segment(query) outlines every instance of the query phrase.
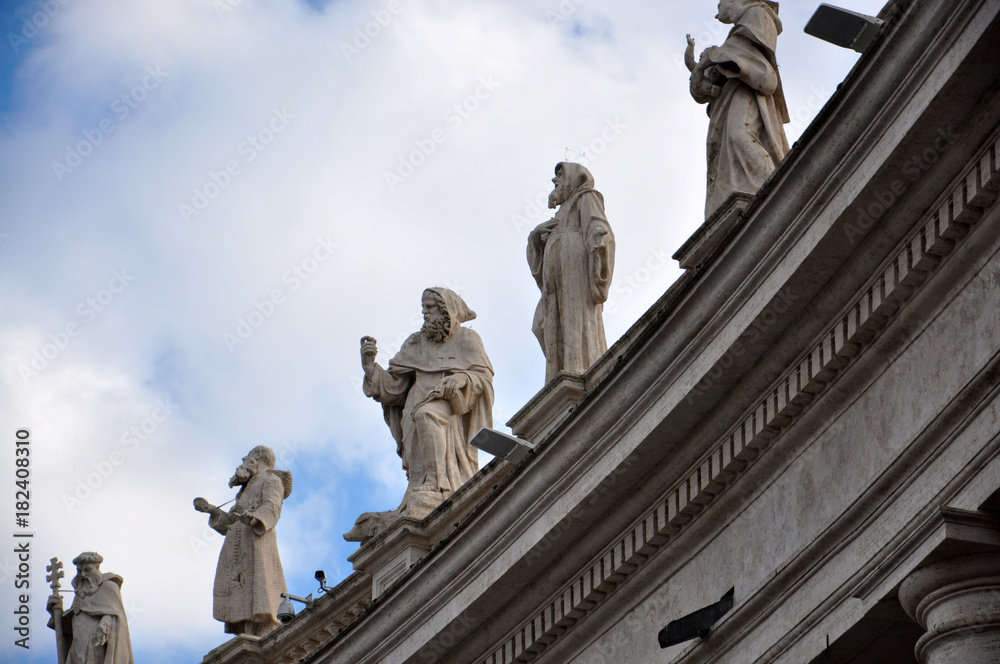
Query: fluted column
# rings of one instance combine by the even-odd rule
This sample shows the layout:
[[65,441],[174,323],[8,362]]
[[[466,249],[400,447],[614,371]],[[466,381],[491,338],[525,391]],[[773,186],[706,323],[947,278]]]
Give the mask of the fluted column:
[[914,651],[919,664],[997,664],[1000,660],[1000,553],[961,556],[925,566],[908,575],[900,587],[899,599],[906,613],[927,631],[918,641]]

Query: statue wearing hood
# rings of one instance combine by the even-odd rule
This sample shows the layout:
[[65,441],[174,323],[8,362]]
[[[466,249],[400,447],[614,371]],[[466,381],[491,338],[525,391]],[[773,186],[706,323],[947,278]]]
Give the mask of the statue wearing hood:
[[607,349],[603,320],[603,305],[608,297],[614,265],[615,239],[605,215],[603,196],[594,189],[594,178],[587,168],[578,163],[562,162],[555,167],[554,188],[549,197],[549,208],[559,208],[554,217],[535,228],[528,237],[527,258],[531,272],[541,292],[541,297],[535,312],[532,328],[546,359],[546,383],[560,372],[583,374]]
[[761,0],[720,0],[717,18],[723,23],[734,25],[723,45],[706,48],[696,63],[694,56],[695,41],[689,36],[684,61],[691,72],[690,93],[697,103],[707,103],[710,121],[707,145],[708,172],[707,177],[706,218],[720,208],[730,195],[737,192],[754,194],[782,160],[789,149],[783,126],[789,120],[775,54],[777,37],[782,31],[777,2]]
[[494,371],[478,333],[460,324],[476,317],[459,295],[446,288],[429,288],[422,293],[424,324],[421,330],[409,336],[385,369],[375,362],[377,352],[376,339],[364,336],[361,341],[361,356],[364,373],[363,392],[383,405],[384,418],[396,442],[409,485],[398,508],[389,512],[363,514],[352,531],[344,536],[350,541],[364,541],[399,515],[423,519],[479,470],[477,451],[469,442],[480,428],[492,426],[493,386]]

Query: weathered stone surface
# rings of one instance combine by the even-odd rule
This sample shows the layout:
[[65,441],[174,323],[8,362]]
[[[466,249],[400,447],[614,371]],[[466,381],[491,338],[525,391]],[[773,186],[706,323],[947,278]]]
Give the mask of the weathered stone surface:
[[275,527],[280,517],[284,499],[290,495],[292,488],[291,472],[274,469],[275,455],[269,447],[257,446],[245,457],[229,482],[229,487],[241,486],[234,506],[227,513],[200,497],[194,500],[195,510],[209,514],[209,525],[225,537],[216,572],[213,614],[216,620],[224,622],[226,632],[240,635],[263,636],[278,626],[276,611],[287,588],[278,552]]
[[54,586],[54,593],[47,602],[47,609],[52,616],[48,626],[57,632],[58,655],[60,664],[134,664],[128,625],[120,589],[123,582],[122,576],[111,573],[101,573],[100,566],[104,557],[94,552],[83,552],[73,560],[78,572],[71,582],[76,594],[69,610],[63,611],[62,598],[57,594],[58,582]]
[[527,258],[531,272],[541,292],[541,298],[535,312],[532,330],[539,342],[546,360],[546,383],[560,372],[583,374],[607,349],[603,320],[603,304],[607,300],[614,268],[615,239],[605,215],[603,196],[594,189],[593,175],[578,163],[562,162],[555,167],[554,189],[549,198],[549,208],[559,208],[554,218],[535,227],[528,237]]
[[933,563],[916,570],[904,580],[899,592],[900,601],[907,613],[927,631],[916,644],[915,654],[919,664],[991,664],[1000,660],[1000,551],[962,556]]
[[492,426],[493,369],[478,333],[460,324],[476,317],[459,295],[446,288],[432,288],[424,291],[422,301],[425,322],[423,328],[409,337],[386,369],[376,363],[377,346],[374,337],[364,337],[361,341],[361,358],[365,376],[363,386],[364,393],[382,404],[386,422],[397,444],[397,450],[408,479],[408,487],[398,508],[385,512],[368,512],[359,517],[354,528],[345,535],[347,540],[365,542],[400,516],[418,519],[424,518],[478,471],[478,453],[469,443],[479,429]]
[[690,91],[696,102],[708,104],[710,123],[707,143],[708,169],[705,215],[707,219],[734,192],[754,194],[789,151],[783,127],[789,120],[775,54],[778,36],[782,29],[777,2],[758,0],[721,0],[717,17],[722,23],[734,25],[722,46],[713,46],[703,51],[697,62],[694,58],[695,43],[689,34],[685,62],[691,72]]

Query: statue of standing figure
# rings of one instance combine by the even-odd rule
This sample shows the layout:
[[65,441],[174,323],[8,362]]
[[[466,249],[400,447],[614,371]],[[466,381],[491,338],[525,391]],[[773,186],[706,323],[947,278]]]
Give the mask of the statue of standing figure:
[[561,161],[555,168],[554,188],[549,197],[549,208],[559,208],[552,219],[539,225],[528,235],[527,263],[542,294],[534,315],[532,330],[539,342],[546,360],[546,383],[560,372],[583,374],[607,349],[603,318],[603,306],[608,297],[614,267],[615,239],[605,214],[603,196],[596,190],[593,176],[582,164]]
[[394,510],[361,514],[351,531],[344,535],[347,540],[364,542],[399,517],[424,518],[478,471],[478,453],[469,442],[482,427],[492,427],[493,385],[493,368],[478,333],[460,324],[474,319],[476,315],[458,294],[446,288],[435,287],[424,290],[422,297],[423,325],[420,331],[410,335],[385,369],[376,362],[377,349],[376,340],[368,336],[361,338],[361,361],[364,374],[363,393],[381,403],[385,420],[396,443],[409,482],[400,506]]
[[280,517],[284,500],[292,493],[291,472],[274,469],[276,458],[272,449],[262,445],[254,448],[247,454],[229,482],[230,488],[241,486],[234,505],[228,513],[200,497],[193,500],[196,511],[209,514],[209,526],[225,537],[218,563],[214,585],[213,616],[224,624],[226,633],[263,636],[279,625],[276,613],[287,588],[278,551],[275,527]]
[[707,219],[735,192],[754,194],[782,160],[789,149],[783,126],[789,120],[775,54],[777,37],[783,28],[778,15],[778,3],[765,0],[720,0],[717,20],[734,26],[722,46],[712,46],[703,51],[698,61],[694,59],[695,41],[688,35],[684,62],[691,72],[690,93],[697,103],[707,103],[710,120],[707,144],[708,170],[705,214]]
[[53,558],[48,579],[52,584],[53,593],[47,601],[47,610],[52,616],[48,626],[55,630],[57,638],[57,657],[59,664],[134,664],[126,615],[120,589],[124,580],[118,575],[99,571],[104,558],[96,552],[83,552],[72,561],[77,568],[77,574],[72,580],[75,596],[70,609],[64,613],[59,581],[63,577],[62,564]]

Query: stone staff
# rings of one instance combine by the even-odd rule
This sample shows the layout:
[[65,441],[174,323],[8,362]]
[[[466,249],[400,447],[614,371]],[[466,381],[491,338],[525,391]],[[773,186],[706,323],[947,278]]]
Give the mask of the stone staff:
[[62,627],[63,610],[60,592],[61,585],[59,581],[64,575],[62,562],[53,556],[46,568],[47,574],[46,580],[50,585],[53,594],[48,601],[52,607],[52,612],[57,645],[58,664],[65,664],[68,652],[67,640]]

